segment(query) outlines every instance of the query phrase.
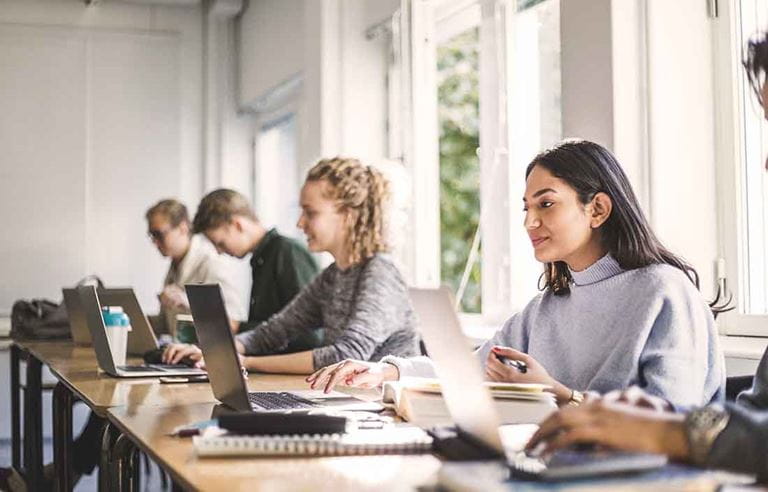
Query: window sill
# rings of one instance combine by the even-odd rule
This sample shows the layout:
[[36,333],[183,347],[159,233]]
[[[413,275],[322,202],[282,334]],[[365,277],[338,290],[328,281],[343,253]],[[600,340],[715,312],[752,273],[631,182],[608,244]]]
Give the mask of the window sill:
[[755,360],[760,360],[768,345],[768,338],[756,337],[730,336],[720,335],[720,341],[722,350],[727,358],[735,358]]
[[503,324],[492,324],[484,320],[481,315],[463,313],[459,313],[459,320],[464,334],[471,342],[474,347],[481,346],[487,339],[488,341]]
[[9,337],[11,329],[11,318],[8,316],[0,316],[0,338]]

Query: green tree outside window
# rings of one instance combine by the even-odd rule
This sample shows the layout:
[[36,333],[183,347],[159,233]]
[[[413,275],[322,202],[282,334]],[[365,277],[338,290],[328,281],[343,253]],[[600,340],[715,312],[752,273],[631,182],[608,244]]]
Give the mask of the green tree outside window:
[[[438,97],[440,172],[441,281],[457,292],[470,253],[472,242],[480,220],[480,169],[477,151],[479,144],[479,28],[473,28],[458,35],[439,45],[437,49]],[[465,312],[481,313],[481,250],[477,260],[471,269],[467,286],[461,301],[461,310]]]

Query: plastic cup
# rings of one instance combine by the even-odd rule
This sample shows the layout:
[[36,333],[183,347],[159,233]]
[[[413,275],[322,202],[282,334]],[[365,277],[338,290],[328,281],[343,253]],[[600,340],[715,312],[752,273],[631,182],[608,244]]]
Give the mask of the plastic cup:
[[176,314],[176,337],[179,343],[197,344],[198,341],[192,316],[189,314]]
[[118,306],[114,307],[105,307],[101,310],[104,321],[105,331],[115,367],[126,365],[128,333],[131,331],[130,320],[121,307]]
[[130,330],[130,325],[123,326],[107,326],[106,331],[109,344],[115,366],[124,366],[126,363],[128,334]]

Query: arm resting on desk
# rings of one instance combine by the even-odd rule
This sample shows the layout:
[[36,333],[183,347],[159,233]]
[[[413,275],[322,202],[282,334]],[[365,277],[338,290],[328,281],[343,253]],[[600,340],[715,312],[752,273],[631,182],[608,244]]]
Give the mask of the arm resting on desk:
[[[255,372],[261,372],[291,374],[309,374],[313,372],[312,351],[304,351],[288,354],[257,356],[243,356],[244,366],[248,371]],[[235,340],[237,351],[241,354],[245,354],[245,347],[239,340]]]

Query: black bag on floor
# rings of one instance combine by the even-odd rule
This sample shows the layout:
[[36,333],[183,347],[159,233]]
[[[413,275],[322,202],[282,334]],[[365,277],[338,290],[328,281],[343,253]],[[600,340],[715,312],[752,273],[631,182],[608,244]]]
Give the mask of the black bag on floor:
[[[63,301],[59,304],[46,299],[35,299],[31,300],[18,300],[12,305],[11,320],[11,337],[15,339],[66,339],[71,337],[68,315]],[[94,283],[103,289],[103,282],[97,277],[89,275],[76,284],[79,286]]]

